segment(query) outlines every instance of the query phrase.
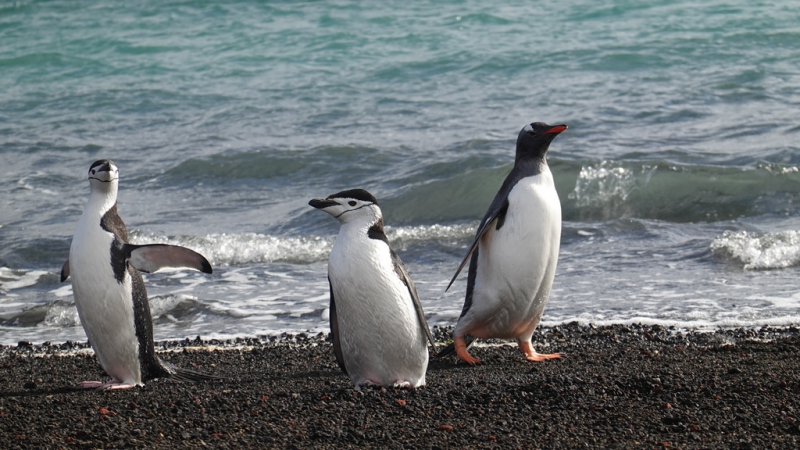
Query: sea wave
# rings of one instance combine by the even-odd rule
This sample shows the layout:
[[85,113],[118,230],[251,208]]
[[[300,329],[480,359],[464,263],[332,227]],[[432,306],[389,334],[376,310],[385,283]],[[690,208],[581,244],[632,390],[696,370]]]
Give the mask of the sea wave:
[[[278,262],[296,264],[309,264],[326,260],[336,236],[316,236],[282,237],[253,233],[229,234],[214,234],[203,236],[177,236],[171,237],[135,230],[130,233],[130,242],[138,245],[158,243],[183,246],[194,250],[202,254],[215,266],[234,266],[248,264]],[[478,222],[464,224],[398,227],[386,227],[386,233],[391,245],[396,246],[421,241],[444,240],[449,241],[467,239],[473,236]]]
[[[790,212],[792,202],[800,198],[800,174],[796,166],[765,163],[744,167],[685,165],[661,161],[644,162],[638,161],[600,161],[591,163],[581,163],[577,171],[573,162],[553,164],[565,220],[578,221],[598,221],[631,218],[651,219],[675,222],[713,222],[766,214],[783,215]],[[559,184],[558,176],[565,180]],[[573,179],[575,184],[566,184]]]
[[334,237],[278,237],[255,233],[227,234],[214,234],[203,236],[180,236],[170,237],[134,230],[130,236],[131,243],[140,245],[158,243],[183,246],[194,250],[204,255],[212,265],[236,265],[271,262],[283,262],[297,264],[307,264],[323,260],[327,255],[333,242]]
[[800,231],[789,231],[766,233],[756,233],[744,231],[738,232],[725,231],[723,235],[714,239],[710,245],[712,251],[721,257],[743,265],[745,270],[760,270],[781,269],[800,265]]

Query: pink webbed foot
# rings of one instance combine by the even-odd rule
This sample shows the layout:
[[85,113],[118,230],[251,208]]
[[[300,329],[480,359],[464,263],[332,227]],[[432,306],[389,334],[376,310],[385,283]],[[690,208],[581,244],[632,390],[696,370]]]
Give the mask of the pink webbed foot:
[[525,356],[527,360],[532,361],[538,362],[543,361],[549,359],[555,359],[563,357],[561,353],[545,354],[540,354],[536,352],[530,342],[518,342],[519,347],[522,352]]
[[97,381],[84,381],[80,383],[79,383],[77,387],[83,389],[92,389],[101,387],[104,383]]

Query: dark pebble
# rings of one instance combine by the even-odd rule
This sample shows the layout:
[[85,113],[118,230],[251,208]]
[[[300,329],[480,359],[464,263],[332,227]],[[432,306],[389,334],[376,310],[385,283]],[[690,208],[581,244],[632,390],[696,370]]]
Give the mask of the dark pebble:
[[[537,330],[533,342],[539,352],[563,352],[565,358],[537,363],[525,362],[516,346],[478,347],[471,351],[485,363],[473,368],[452,359],[430,361],[426,387],[416,390],[368,389],[358,394],[336,364],[328,335],[305,334],[235,339],[249,348],[235,348],[233,340],[204,342],[197,339],[162,342],[156,347],[172,351],[161,355],[175,365],[227,377],[222,381],[186,384],[165,380],[151,380],[145,387],[121,391],[79,391],[72,388],[78,381],[99,379],[101,372],[93,354],[67,355],[69,349],[86,348],[86,343],[0,346],[0,448],[324,448],[337,449],[363,447],[414,448],[800,448],[800,330],[795,327],[727,330],[707,333],[683,332],[671,328],[636,324],[601,327],[574,323]],[[442,344],[450,338],[451,328],[434,326],[434,335]],[[192,350],[213,343],[226,350]]]

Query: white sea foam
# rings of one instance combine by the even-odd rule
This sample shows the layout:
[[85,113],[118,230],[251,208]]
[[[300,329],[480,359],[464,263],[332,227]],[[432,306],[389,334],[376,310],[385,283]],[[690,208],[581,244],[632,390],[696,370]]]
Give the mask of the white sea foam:
[[[214,234],[203,237],[195,236],[186,236],[168,237],[136,230],[131,233],[131,244],[142,244],[161,243],[188,247],[202,254],[215,266],[232,266],[257,263],[281,262],[295,264],[308,264],[326,260],[336,236],[279,237],[254,233],[228,234]],[[409,227],[386,227],[387,236],[393,246],[418,241],[441,240],[457,240],[471,238],[477,226],[477,222],[470,224],[417,226]]]
[[745,231],[737,232],[725,231],[723,235],[714,239],[710,245],[711,250],[716,254],[726,258],[732,259],[742,264],[746,270],[759,270],[780,269],[800,265],[800,231],[787,231],[771,233],[754,233]]

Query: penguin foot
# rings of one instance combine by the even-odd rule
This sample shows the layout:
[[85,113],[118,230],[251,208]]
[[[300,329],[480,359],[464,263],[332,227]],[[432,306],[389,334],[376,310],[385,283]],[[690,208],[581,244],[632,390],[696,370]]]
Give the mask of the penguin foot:
[[84,381],[80,383],[79,383],[77,387],[81,389],[92,389],[102,387],[103,383],[99,381]]
[[519,342],[520,351],[521,350],[525,356],[527,360],[537,362],[543,361],[549,359],[554,359],[561,358],[562,354],[558,353],[548,354],[540,354],[536,352],[530,342]]
[[471,366],[480,365],[481,361],[478,359],[473,357],[468,353],[467,349],[467,345],[463,336],[459,336],[454,338],[454,344],[458,357]]
[[398,389],[413,389],[413,387],[411,383],[407,381],[395,381],[397,382],[393,383],[392,387]]

